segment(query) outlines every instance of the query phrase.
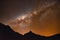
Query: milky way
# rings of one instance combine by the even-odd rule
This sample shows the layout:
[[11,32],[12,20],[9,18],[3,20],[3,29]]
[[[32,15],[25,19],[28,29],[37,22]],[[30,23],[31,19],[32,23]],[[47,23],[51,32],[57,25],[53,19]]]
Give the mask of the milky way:
[[14,0],[16,1],[12,0],[7,1],[9,0],[5,1],[0,1],[1,3],[1,7],[2,5],[1,10],[2,8],[0,15],[0,22],[4,23],[5,24],[10,25],[13,30],[17,32],[21,32],[19,33],[23,34],[31,30],[35,33],[47,36],[50,35],[55,34],[60,32],[59,29],[60,31],[60,1],[58,0]]

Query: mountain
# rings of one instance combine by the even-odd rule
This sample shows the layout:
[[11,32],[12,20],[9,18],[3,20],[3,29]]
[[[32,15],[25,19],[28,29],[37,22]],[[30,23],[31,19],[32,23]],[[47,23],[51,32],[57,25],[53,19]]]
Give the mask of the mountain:
[[10,26],[2,24],[1,22],[0,25],[0,40],[42,40],[43,38],[43,40],[45,39],[41,36],[37,35],[32,32],[31,31],[27,33],[24,35],[22,35],[18,33],[13,31],[10,27]]
[[2,24],[1,22],[0,25],[0,40],[22,40],[22,35],[17,33],[18,32],[14,32],[10,27],[10,26]]
[[60,40],[60,34],[58,34],[48,37],[43,36],[36,34],[31,31],[30,31],[24,35],[22,35],[14,31],[10,28],[10,26],[2,24],[1,22],[0,25],[0,40]]
[[[31,31],[30,31],[24,35],[24,37],[26,40],[46,40],[44,36],[41,36],[36,34]],[[27,38],[28,39],[26,39],[26,38]]]
[[47,40],[60,40],[60,34],[56,34],[47,38],[49,39]]

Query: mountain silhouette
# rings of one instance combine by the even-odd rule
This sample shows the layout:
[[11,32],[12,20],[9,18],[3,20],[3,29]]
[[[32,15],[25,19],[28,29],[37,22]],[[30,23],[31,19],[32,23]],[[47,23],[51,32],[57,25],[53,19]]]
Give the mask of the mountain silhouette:
[[45,37],[43,36],[38,35],[34,33],[31,31],[30,31],[24,35],[24,38],[27,38],[29,40],[45,40]]
[[22,35],[17,33],[18,32],[14,32],[10,27],[10,26],[2,24],[1,22],[0,25],[0,40],[22,40]]
[[36,34],[31,31],[30,31],[24,35],[18,33],[14,31],[10,28],[10,26],[2,24],[1,22],[0,25],[0,40],[60,40],[60,34],[58,34],[48,37],[43,36]]
[[60,40],[60,34],[56,34],[47,38],[49,39],[47,40]]

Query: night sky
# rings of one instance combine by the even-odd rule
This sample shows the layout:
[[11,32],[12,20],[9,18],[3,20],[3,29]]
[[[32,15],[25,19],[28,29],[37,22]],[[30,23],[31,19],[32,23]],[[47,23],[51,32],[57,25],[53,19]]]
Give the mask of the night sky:
[[[0,5],[1,6],[0,9],[1,11],[0,11],[0,22],[8,25],[8,24],[11,25],[13,30],[18,31],[18,32],[23,34],[31,30],[32,31],[37,34],[44,35],[44,36],[50,36],[50,35],[54,35],[54,34],[60,33],[60,1],[59,0],[2,0],[0,1]],[[26,27],[26,30],[23,30],[23,27],[22,30],[23,30],[23,32],[21,32],[21,27],[18,24],[17,25],[9,24],[12,23],[12,19],[15,23],[17,20],[15,20],[18,17],[22,15],[24,16],[25,14],[29,14],[30,15],[30,14],[33,14],[33,16],[30,18],[32,22],[31,22],[31,26]],[[33,13],[34,13],[34,11],[37,13],[37,15],[34,15]],[[14,26],[16,26],[15,28]],[[29,14],[29,13],[31,13]],[[13,26],[12,25],[13,25]]]

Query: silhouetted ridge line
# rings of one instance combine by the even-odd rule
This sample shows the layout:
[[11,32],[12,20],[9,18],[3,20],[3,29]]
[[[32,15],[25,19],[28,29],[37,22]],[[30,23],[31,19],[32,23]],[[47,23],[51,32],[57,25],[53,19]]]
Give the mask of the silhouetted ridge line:
[[0,25],[0,40],[22,40],[22,35],[17,33],[18,32],[14,32],[10,27],[10,26],[2,24],[1,22]]
[[56,37],[54,36],[58,37],[56,36],[60,37],[60,33],[58,34],[56,34],[48,37]]
[[54,35],[46,38],[48,38],[48,40],[60,40],[60,34],[56,34]]
[[36,34],[31,31],[30,31],[24,35],[22,35],[18,33],[13,31],[10,27],[10,26],[2,24],[1,22],[0,24],[0,40],[60,40],[60,34],[58,34],[48,37],[43,36]]
[[[38,34],[37,34],[31,31],[27,32],[25,35],[31,34],[39,36],[43,36]],[[44,35],[43,37],[45,37]]]
[[1,23],[0,24],[0,30],[8,32],[12,32],[10,31],[14,32],[10,27],[9,25],[5,25]]
[[25,38],[32,40],[45,40],[45,38],[46,37],[42,36],[36,34],[31,31],[30,31],[24,35],[24,39]]

